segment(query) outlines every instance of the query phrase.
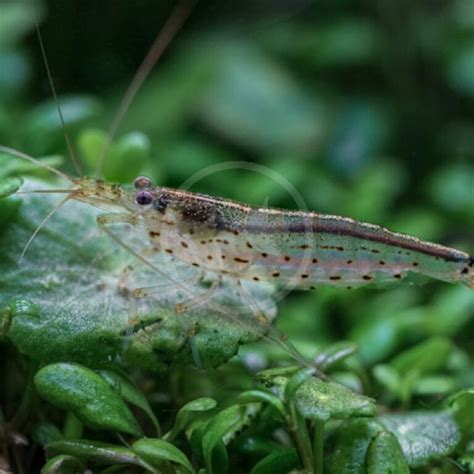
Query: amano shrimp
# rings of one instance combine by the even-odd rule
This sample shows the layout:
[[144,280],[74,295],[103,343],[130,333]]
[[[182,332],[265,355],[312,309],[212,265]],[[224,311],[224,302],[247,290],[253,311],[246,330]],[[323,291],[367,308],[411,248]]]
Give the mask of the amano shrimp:
[[[245,307],[256,313],[260,311],[242,289],[242,283],[270,284],[279,289],[313,290],[323,285],[348,288],[397,282],[412,273],[474,288],[474,260],[467,253],[393,232],[379,226],[356,221],[349,218],[303,211],[256,207],[225,199],[156,185],[147,177],[138,177],[130,188],[89,177],[72,178],[57,170],[49,168],[53,172],[72,183],[73,189],[55,190],[66,196],[40,226],[32,237],[58,208],[70,200],[76,200],[107,211],[97,218],[98,226],[119,244],[152,270],[165,275],[171,284],[184,290],[190,298],[177,305],[177,311],[185,311],[197,304],[211,304],[222,285],[227,284],[241,292]],[[184,14],[178,8],[151,49],[125,96],[109,134],[110,141],[134,96],[154,64],[183,22],[189,12],[188,6]],[[168,274],[156,265],[153,255],[169,256],[186,266],[194,268],[200,280],[211,279],[211,286],[203,293]],[[139,253],[113,233],[113,224],[127,224],[138,229],[145,251]],[[44,166],[33,158],[5,147],[0,150]],[[137,298],[146,297],[153,288],[134,288],[132,294]],[[98,168],[100,176],[107,150],[104,150]]]

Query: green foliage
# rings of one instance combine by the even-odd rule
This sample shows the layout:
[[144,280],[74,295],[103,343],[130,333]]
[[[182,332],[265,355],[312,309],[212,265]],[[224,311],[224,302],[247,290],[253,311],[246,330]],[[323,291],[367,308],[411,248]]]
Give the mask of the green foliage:
[[[408,473],[453,474],[474,471],[473,437],[474,413],[472,342],[474,297],[471,290],[439,283],[350,291],[323,287],[312,293],[294,292],[278,304],[277,324],[312,368],[302,367],[269,341],[282,337],[256,318],[228,318],[204,305],[178,316],[174,305],[187,297],[175,288],[166,288],[133,313],[129,290],[161,281],[97,230],[95,209],[70,201],[35,237],[20,266],[18,261],[29,237],[58,201],[57,195],[14,195],[18,190],[70,187],[42,167],[0,151],[0,470],[51,473],[113,472],[214,473]],[[0,144],[31,154],[43,164],[74,174],[54,101],[49,94],[33,28],[38,17],[67,128],[86,175],[94,175],[101,156],[105,156],[104,178],[130,187],[135,175],[150,175],[158,185],[177,187],[208,167],[237,159],[264,165],[285,177],[301,194],[308,209],[353,217],[473,252],[471,234],[474,220],[473,9],[471,0],[447,2],[278,2],[269,9],[265,2],[244,1],[228,15],[217,3],[200,2],[185,28],[140,91],[111,144],[106,134],[127,84],[169,10],[169,2],[114,2],[114,13],[106,17],[89,2],[36,2],[0,2]],[[298,207],[286,190],[267,176],[236,169],[211,174],[194,183],[190,189],[256,204],[292,208]],[[128,243],[143,242],[143,234],[120,228],[116,230]],[[261,291],[254,298],[268,303],[268,293]]]

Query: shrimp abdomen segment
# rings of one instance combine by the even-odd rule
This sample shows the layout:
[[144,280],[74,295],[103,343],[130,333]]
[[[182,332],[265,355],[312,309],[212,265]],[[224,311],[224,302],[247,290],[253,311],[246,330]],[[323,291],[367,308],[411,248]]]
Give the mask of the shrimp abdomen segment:
[[472,287],[473,281],[473,263],[468,254],[446,247],[422,241],[410,236],[395,233],[379,226],[358,222],[352,219],[315,213],[251,207],[234,202],[189,192],[160,188],[158,211],[153,209],[145,217],[150,234],[160,235],[154,241],[162,249],[180,260],[209,271],[232,276],[239,279],[273,282],[279,285],[290,284],[298,288],[309,288],[324,284],[348,287],[377,283],[396,282],[411,272],[450,282],[459,282]]

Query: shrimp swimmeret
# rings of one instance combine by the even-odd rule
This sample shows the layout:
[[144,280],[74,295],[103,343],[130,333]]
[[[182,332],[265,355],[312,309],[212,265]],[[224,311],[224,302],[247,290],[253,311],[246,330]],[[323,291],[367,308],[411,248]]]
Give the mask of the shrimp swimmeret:
[[[474,258],[461,251],[428,242],[406,235],[392,232],[382,227],[361,222],[348,218],[316,213],[250,206],[233,201],[191,192],[156,186],[146,177],[136,178],[133,190],[91,178],[67,178],[78,186],[71,190],[66,199],[74,199],[112,212],[98,216],[98,224],[110,235],[118,241],[108,224],[124,223],[144,230],[145,249],[148,256],[155,253],[168,255],[185,264],[197,268],[217,282],[225,281],[238,284],[244,281],[271,283],[278,287],[308,290],[323,285],[351,288],[371,284],[395,282],[402,279],[410,273],[416,273],[447,282],[474,287]],[[118,242],[133,252],[124,242]],[[147,262],[146,257],[135,255]]]

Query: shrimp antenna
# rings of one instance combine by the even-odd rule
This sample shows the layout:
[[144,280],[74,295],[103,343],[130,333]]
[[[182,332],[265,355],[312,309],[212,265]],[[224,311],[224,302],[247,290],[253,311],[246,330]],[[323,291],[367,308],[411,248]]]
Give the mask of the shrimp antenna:
[[193,7],[197,0],[181,0],[174,9],[156,38],[154,42],[134,76],[120,104],[114,119],[108,131],[107,138],[102,148],[97,167],[96,174],[97,180],[102,177],[106,157],[112,141],[116,134],[118,129],[134,98],[156,63],[165,51],[188,17],[191,12]]
[[70,177],[66,174],[24,153],[14,149],[1,145],[0,146],[0,151],[17,157],[35,164],[41,167],[50,171],[55,174],[61,178],[65,179],[73,183],[75,183],[74,179]]
[[20,265],[27,251],[34,239],[40,231],[44,226],[63,205],[70,199],[70,195],[67,195],[61,202],[55,206],[53,210],[48,213],[48,214],[38,226],[28,240],[20,256],[19,263]]
[[68,150],[71,159],[74,167],[79,176],[83,175],[79,162],[74,152],[71,138],[68,131],[59,100],[53,80],[43,41],[38,19],[36,0],[33,0],[33,4],[35,19],[35,24],[42,56],[51,90],[61,123],[64,137]]

